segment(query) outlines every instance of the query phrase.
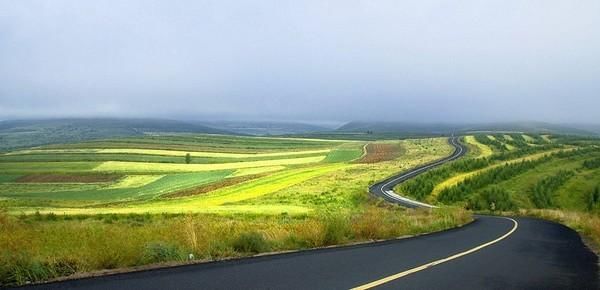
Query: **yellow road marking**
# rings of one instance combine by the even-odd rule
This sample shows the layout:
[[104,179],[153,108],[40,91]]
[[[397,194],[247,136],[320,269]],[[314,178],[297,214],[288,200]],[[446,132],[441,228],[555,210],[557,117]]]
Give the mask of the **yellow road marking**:
[[497,243],[511,235],[518,227],[518,222],[511,218],[501,217],[497,217],[506,219],[511,220],[514,224],[513,228],[508,232],[502,236],[494,240],[481,245],[466,251],[441,259],[432,262],[389,276],[383,278],[363,285],[352,288],[351,290],[357,290],[370,289],[403,277],[426,269],[446,262],[451,260],[456,259],[480,250],[493,244]]

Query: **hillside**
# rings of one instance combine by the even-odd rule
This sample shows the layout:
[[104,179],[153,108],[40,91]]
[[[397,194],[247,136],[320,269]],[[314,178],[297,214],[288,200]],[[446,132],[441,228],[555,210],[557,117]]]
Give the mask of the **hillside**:
[[296,134],[319,132],[332,130],[332,128],[317,125],[298,122],[287,122],[265,121],[211,121],[203,123],[212,127],[240,134],[257,135],[273,135]]
[[406,135],[443,135],[460,134],[476,132],[516,132],[539,133],[577,135],[597,135],[599,131],[593,131],[583,127],[577,126],[569,126],[540,122],[514,122],[508,123],[464,124],[421,123],[399,122],[367,122],[355,121],[348,123],[337,129],[338,132],[360,132],[383,133],[395,133],[401,136]]
[[0,151],[18,148],[57,143],[67,143],[94,139],[118,137],[139,136],[149,132],[161,132],[225,134],[232,134],[231,132],[202,125],[171,120],[151,119],[121,119],[99,118],[92,118],[88,119],[57,119],[35,120],[22,120],[0,121]]

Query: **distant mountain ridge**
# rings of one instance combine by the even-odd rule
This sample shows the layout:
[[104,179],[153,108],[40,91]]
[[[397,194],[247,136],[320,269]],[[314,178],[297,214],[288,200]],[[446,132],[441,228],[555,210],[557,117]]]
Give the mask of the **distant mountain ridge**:
[[241,134],[258,135],[273,135],[296,134],[326,131],[330,131],[334,128],[330,127],[330,128],[322,126],[300,122],[289,122],[267,121],[210,121],[202,123],[212,127],[221,129]]
[[0,150],[6,150],[15,148],[28,147],[49,144],[75,142],[96,139],[121,137],[140,136],[152,132],[189,133],[228,134],[236,134],[229,131],[202,125],[174,120],[156,119],[128,119],[106,118],[67,118],[63,119],[17,120],[0,121]]
[[600,126],[597,132],[583,126],[566,125],[562,125],[540,122],[514,122],[498,123],[476,124],[454,124],[432,123],[389,122],[371,122],[353,121],[340,127],[335,131],[342,132],[363,132],[386,133],[396,133],[402,135],[441,135],[460,134],[472,132],[516,132],[539,133],[545,133],[575,135],[598,135],[600,132]]

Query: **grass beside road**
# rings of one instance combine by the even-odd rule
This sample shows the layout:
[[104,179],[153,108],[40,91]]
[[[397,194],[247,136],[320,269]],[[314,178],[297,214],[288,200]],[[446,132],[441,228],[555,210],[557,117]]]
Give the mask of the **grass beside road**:
[[227,257],[237,257],[251,255],[262,252],[310,248],[376,239],[383,239],[436,231],[463,225],[471,220],[470,214],[460,208],[452,208],[436,210],[410,210],[386,205],[378,206],[371,204],[351,212],[321,213],[305,216],[277,215],[273,216],[253,215],[237,215],[233,216],[188,214],[180,215],[104,215],[82,216],[45,215],[13,216],[0,213],[0,285],[18,285],[102,269],[111,269],[166,262],[185,262],[191,253],[196,260],[212,260]]

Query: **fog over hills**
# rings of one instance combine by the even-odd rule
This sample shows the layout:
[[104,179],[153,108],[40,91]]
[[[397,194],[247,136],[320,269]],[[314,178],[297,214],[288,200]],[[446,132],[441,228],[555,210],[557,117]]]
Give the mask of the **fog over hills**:
[[365,133],[376,133],[383,134],[391,138],[401,137],[464,134],[475,132],[519,132],[542,133],[592,136],[600,134],[600,126],[571,124],[563,125],[540,122],[471,123],[458,124],[446,123],[384,122],[352,121],[337,127],[331,124],[324,125],[318,122],[263,121],[191,120],[116,118],[66,118],[62,119],[14,120],[0,121],[0,150],[56,143],[65,143],[97,139],[140,136],[148,134],[165,133],[182,133],[268,136],[269,135],[292,135],[308,137],[319,137],[352,138],[351,135],[361,135]]

